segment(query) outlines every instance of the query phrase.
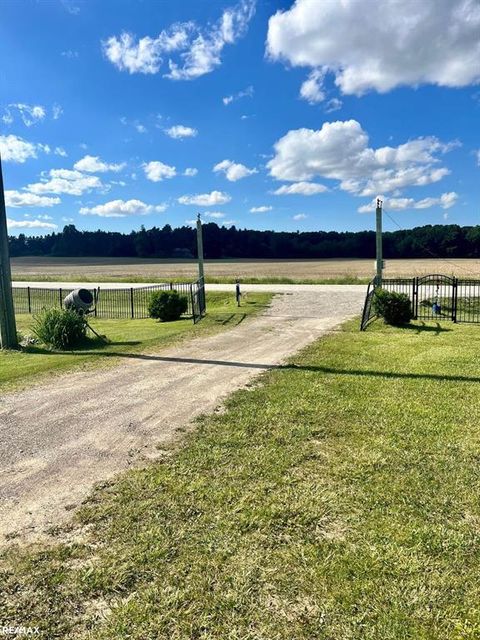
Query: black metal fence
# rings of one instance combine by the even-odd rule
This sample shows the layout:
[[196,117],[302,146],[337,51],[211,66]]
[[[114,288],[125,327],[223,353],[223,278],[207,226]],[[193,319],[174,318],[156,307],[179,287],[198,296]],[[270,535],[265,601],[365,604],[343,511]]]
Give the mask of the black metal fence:
[[[148,317],[148,304],[151,293],[155,291],[170,290],[175,290],[187,298],[188,308],[185,316],[192,318],[196,324],[205,314],[206,310],[205,291],[204,281],[201,279],[191,283],[164,283],[147,287],[112,289],[101,287],[90,289],[94,299],[94,310],[92,315],[99,318],[118,319],[134,318],[139,319]],[[16,314],[35,314],[47,307],[62,307],[64,298],[74,289],[68,288],[12,287],[15,310]]]
[[[438,274],[433,274],[420,277],[408,278],[382,279],[381,287],[387,290],[406,294],[411,302],[412,314],[415,319],[459,322],[480,323],[480,279],[464,279]],[[363,331],[376,316],[372,304],[377,286],[375,279],[369,282],[360,327]]]

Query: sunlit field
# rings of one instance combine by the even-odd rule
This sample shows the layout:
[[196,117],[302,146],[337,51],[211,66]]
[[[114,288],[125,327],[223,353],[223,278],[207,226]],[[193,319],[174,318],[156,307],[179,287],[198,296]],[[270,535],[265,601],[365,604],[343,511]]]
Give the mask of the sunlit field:
[[[13,278],[19,280],[122,281],[142,281],[149,282],[193,279],[197,277],[197,266],[195,260],[180,260],[121,258],[74,258],[20,257],[12,259]],[[214,282],[233,282],[236,277],[246,282],[264,281],[303,282],[313,282],[334,281],[345,282],[368,281],[374,273],[374,260],[339,259],[319,260],[219,260],[205,261],[207,281]],[[470,259],[456,259],[452,261],[439,259],[414,259],[410,260],[386,260],[385,277],[407,277],[425,274],[438,273],[468,277],[480,276],[480,260]]]

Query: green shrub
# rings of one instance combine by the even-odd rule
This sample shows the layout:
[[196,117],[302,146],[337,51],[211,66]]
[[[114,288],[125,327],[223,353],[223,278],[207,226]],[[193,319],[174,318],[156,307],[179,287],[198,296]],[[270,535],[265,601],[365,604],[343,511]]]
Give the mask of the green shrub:
[[383,289],[376,289],[373,301],[373,307],[376,314],[384,319],[387,324],[398,326],[406,324],[412,319],[411,302],[407,295],[400,293],[387,291]]
[[61,350],[71,349],[85,341],[87,325],[85,319],[73,310],[53,308],[43,309],[43,310],[34,317],[34,323],[32,327],[33,333],[40,341],[48,346]]
[[182,314],[186,312],[188,307],[188,304],[186,296],[182,296],[175,290],[171,290],[167,291],[155,291],[150,296],[148,304],[148,310],[150,317],[164,321],[171,321],[178,320]]

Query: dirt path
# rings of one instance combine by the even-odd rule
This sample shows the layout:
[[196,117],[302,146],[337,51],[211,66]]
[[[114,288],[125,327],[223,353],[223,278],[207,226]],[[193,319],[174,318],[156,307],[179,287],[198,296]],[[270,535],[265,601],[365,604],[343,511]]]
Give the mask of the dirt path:
[[121,365],[88,373],[76,372],[55,378],[53,382],[2,397],[0,401],[0,542],[16,533],[26,540],[36,540],[50,527],[68,519],[69,513],[85,499],[95,482],[109,479],[116,473],[159,453],[158,448],[178,437],[196,415],[213,410],[232,391],[242,386],[261,371],[278,364],[347,317],[359,313],[364,293],[351,291],[324,293],[300,292],[276,296],[265,315],[246,321],[228,332],[192,341],[179,347],[162,350],[158,355],[127,354]]

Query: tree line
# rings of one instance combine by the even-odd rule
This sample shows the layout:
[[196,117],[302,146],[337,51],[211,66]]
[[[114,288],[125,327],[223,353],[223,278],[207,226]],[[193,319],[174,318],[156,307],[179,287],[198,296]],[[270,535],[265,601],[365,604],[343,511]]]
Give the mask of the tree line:
[[[70,223],[61,232],[29,237],[22,234],[8,238],[11,256],[104,257],[175,258],[192,258],[196,256],[196,229],[186,226],[174,228],[167,224],[161,228],[156,227],[125,233],[106,231],[80,231]],[[214,223],[203,224],[204,250],[206,259],[233,258],[308,259],[323,258],[375,258],[375,231],[344,232],[327,231],[294,232],[262,231],[219,226]],[[420,227],[383,233],[384,258],[421,258],[425,257],[460,258],[480,258],[480,226],[436,225],[427,225]]]

